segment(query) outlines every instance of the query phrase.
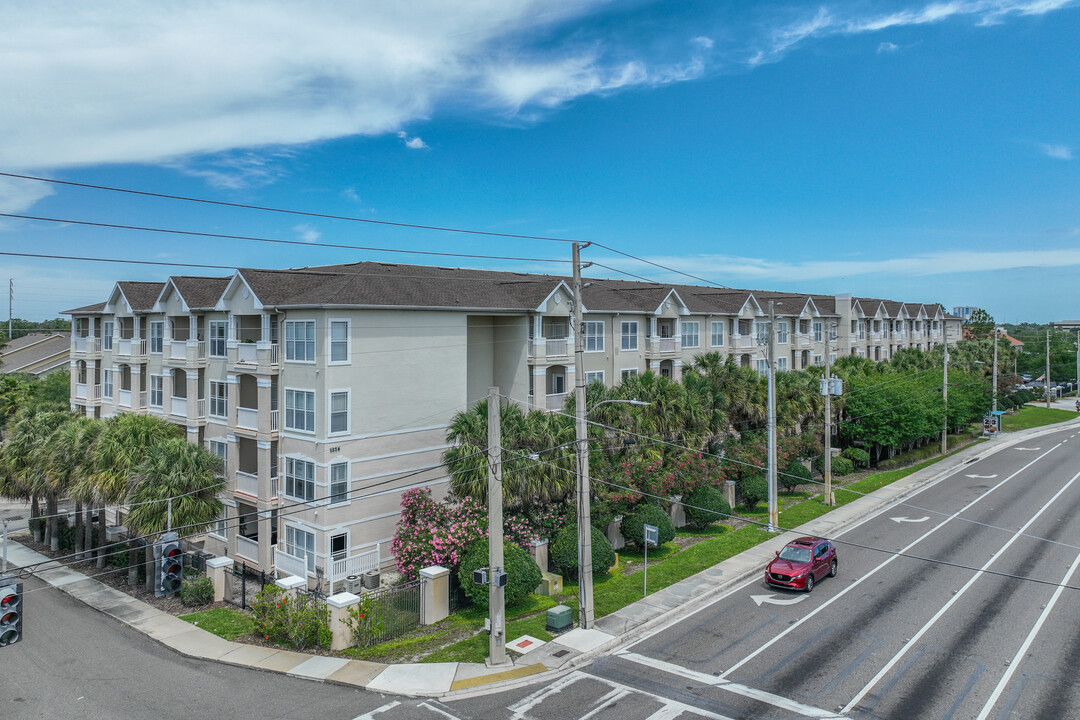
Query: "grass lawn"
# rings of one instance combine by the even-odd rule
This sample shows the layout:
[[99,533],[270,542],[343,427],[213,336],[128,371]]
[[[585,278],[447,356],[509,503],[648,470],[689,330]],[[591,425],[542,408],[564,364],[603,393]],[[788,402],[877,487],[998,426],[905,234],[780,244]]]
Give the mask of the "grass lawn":
[[230,641],[242,637],[253,634],[254,630],[254,624],[250,614],[239,610],[220,608],[180,616],[179,618]]
[[1078,416],[1076,412],[1054,408],[1039,407],[1032,405],[1025,405],[1015,414],[1007,414],[1002,417],[1002,431],[1009,432],[1038,427],[1063,422],[1074,419]]

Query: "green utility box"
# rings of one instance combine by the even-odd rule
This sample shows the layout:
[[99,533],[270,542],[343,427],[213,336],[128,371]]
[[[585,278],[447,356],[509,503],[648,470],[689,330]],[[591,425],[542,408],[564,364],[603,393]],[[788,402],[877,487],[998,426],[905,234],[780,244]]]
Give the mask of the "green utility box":
[[547,610],[546,617],[546,630],[550,632],[561,632],[570,629],[573,624],[573,616],[572,609],[565,605],[559,605]]
[[562,594],[563,586],[563,581],[562,576],[554,573],[547,572],[543,572],[541,582],[535,590],[535,594],[554,597]]

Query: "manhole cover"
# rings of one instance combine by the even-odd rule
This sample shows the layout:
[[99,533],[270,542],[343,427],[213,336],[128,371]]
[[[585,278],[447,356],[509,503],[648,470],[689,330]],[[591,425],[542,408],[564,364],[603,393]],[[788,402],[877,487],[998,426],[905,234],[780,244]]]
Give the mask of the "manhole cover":
[[553,652],[553,657],[559,658],[563,657],[568,654],[569,654],[569,650],[560,650],[554,653]]

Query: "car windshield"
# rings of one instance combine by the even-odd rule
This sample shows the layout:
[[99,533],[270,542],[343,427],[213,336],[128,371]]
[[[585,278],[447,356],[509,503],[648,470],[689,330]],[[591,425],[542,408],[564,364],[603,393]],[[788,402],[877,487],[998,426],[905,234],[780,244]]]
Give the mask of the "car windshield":
[[809,548],[804,547],[786,546],[781,551],[779,557],[785,560],[802,563],[809,562],[811,557],[811,552]]

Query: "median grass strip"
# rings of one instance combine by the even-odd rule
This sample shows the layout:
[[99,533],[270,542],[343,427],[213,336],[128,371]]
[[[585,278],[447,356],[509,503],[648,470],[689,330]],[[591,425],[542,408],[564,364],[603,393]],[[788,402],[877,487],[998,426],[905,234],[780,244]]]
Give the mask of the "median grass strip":
[[1079,416],[1076,412],[1054,408],[1039,407],[1032,405],[1025,405],[1016,413],[1002,416],[1002,431],[1011,432],[1074,420]]

